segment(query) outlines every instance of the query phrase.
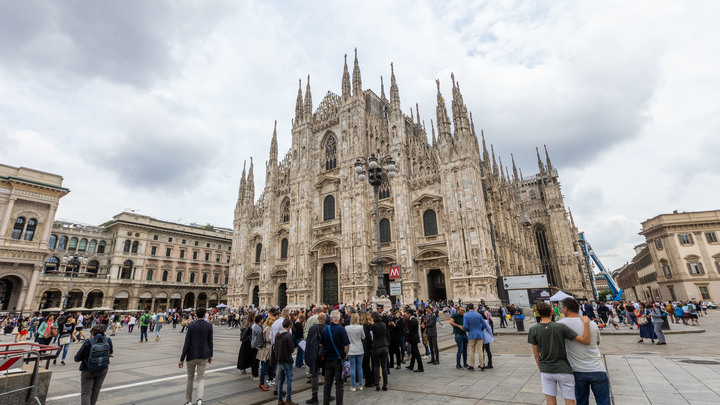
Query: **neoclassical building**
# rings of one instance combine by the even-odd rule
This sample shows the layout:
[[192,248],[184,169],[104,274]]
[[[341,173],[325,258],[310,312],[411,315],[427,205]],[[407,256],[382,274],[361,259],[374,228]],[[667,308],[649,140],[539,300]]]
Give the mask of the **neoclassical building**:
[[577,257],[577,230],[565,207],[556,169],[552,165],[546,151],[544,161],[538,151],[538,173],[524,178],[513,162],[511,171],[487,147],[483,133],[477,134],[457,81],[451,75],[450,115],[438,81],[435,119],[430,121],[429,129],[421,118],[417,104],[409,116],[403,113],[393,66],[388,100],[382,81],[379,95],[363,86],[356,52],[352,76],[345,61],[340,95],[328,91],[315,108],[308,79],[304,95],[300,84],[292,128],[292,147],[283,158],[278,158],[277,131],[273,130],[264,189],[256,199],[253,161],[243,169],[234,216],[233,250],[231,255],[229,297],[231,305],[305,305],[309,303],[356,302],[374,296],[377,285],[375,207],[372,187],[358,179],[352,168],[358,157],[391,155],[398,168],[398,176],[383,183],[379,192],[381,245],[386,284],[388,266],[400,266],[402,273],[402,301],[409,302],[416,298],[500,301],[498,275],[547,274],[550,285],[580,296],[589,296],[590,286]]
[[[33,310],[51,307],[61,307],[63,298],[68,295],[68,307],[108,307],[121,310],[212,307],[226,300],[232,231],[228,229],[197,225],[187,225],[164,221],[131,212],[122,212],[100,226],[56,221],[45,245],[44,264],[34,293]],[[73,257],[79,258],[79,265],[75,265]]]
[[34,309],[34,294],[41,276],[48,243],[59,201],[69,190],[62,186],[63,178],[57,175],[23,167],[16,167],[0,164],[0,311],[29,311]]

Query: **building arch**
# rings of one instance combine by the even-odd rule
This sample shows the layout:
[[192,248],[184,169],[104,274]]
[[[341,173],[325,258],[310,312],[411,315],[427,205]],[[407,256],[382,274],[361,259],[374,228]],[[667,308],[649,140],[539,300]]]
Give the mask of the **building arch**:
[[60,263],[60,259],[55,256],[51,256],[46,259],[44,268],[43,272],[46,273],[51,273],[59,271]]
[[87,308],[92,308],[101,307],[104,296],[103,291],[98,289],[91,290],[86,296],[84,307]]
[[48,242],[48,249],[55,249],[57,245],[57,236],[53,234],[51,234],[49,239]]
[[41,295],[40,303],[38,309],[41,310],[47,308],[56,307],[60,307],[61,305],[62,292],[56,288],[47,288]]
[[19,297],[24,284],[24,279],[16,275],[8,274],[0,278],[0,310],[15,310],[19,308],[21,309],[22,303],[19,302]]
[[288,255],[288,247],[289,243],[288,238],[284,238],[281,240],[280,249],[280,259],[287,259]]
[[290,201],[289,197],[285,197],[282,201],[280,207],[281,216],[281,220],[284,224],[285,223],[289,222],[290,218]]
[[327,131],[321,144],[324,152],[323,156],[324,158],[324,166],[326,171],[334,169],[337,167],[337,139],[335,135],[332,131]]
[[323,199],[323,221],[335,220],[336,216],[336,208],[335,199],[334,195],[330,194]]
[[126,260],[123,264],[120,269],[120,273],[119,278],[122,279],[132,279],[133,262],[130,260]]
[[390,220],[387,218],[382,218],[379,223],[380,229],[380,242],[383,243],[387,243],[391,242],[391,229]]
[[553,264],[552,255],[549,248],[550,244],[545,226],[541,224],[536,224],[533,228],[533,233],[535,237],[536,246],[538,250],[538,256],[540,261],[541,271],[547,275],[549,284],[551,286],[555,286],[559,287],[556,283]]

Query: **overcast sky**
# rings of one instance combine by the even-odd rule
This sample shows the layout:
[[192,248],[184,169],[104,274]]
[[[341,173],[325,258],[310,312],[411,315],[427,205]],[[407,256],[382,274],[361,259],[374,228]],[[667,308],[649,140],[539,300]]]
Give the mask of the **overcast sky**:
[[113,1],[0,1],[0,162],[62,174],[72,192],[62,199],[57,217],[96,225],[127,209],[165,220],[230,226],[244,159],[255,158],[256,197],[261,191],[274,120],[278,120],[280,157],[288,151],[298,80],[310,74],[315,108],[328,90],[339,94],[344,56],[357,46],[364,87],[379,91],[381,75],[389,84],[390,62],[394,62],[403,111],[418,103],[425,123],[434,118],[437,77],[447,98],[450,94],[450,72],[454,72],[475,122],[508,165],[511,152],[526,176],[537,172],[535,146],[547,145],[563,186],[566,205],[609,269],[631,260],[642,221],[664,212],[720,209],[720,45],[720,2],[449,1],[276,2],[264,1]]

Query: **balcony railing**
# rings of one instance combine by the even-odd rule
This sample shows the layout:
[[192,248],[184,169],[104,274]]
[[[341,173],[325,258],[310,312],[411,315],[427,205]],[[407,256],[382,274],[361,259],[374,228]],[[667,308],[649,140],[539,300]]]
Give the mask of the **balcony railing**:
[[[95,273],[74,273],[73,278],[101,279],[107,279],[110,275],[106,273],[97,274]],[[55,272],[49,271],[43,274],[43,276],[60,277],[70,277],[72,273],[70,272],[63,272],[59,271]]]

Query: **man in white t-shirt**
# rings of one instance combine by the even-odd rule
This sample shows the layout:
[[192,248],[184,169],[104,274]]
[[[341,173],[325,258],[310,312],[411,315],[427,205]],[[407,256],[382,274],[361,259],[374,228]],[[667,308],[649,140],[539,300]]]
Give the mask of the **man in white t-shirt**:
[[[586,345],[572,341],[565,341],[567,357],[573,371],[575,382],[575,397],[578,405],[587,405],[589,401],[589,391],[593,392],[597,405],[610,405],[610,388],[607,374],[598,346],[600,342],[600,333],[597,324],[591,321],[590,325],[591,343]],[[579,334],[583,333],[584,326],[583,321],[578,317],[579,306],[578,302],[572,298],[567,298],[561,301],[561,309],[565,317],[557,322],[564,324]]]

